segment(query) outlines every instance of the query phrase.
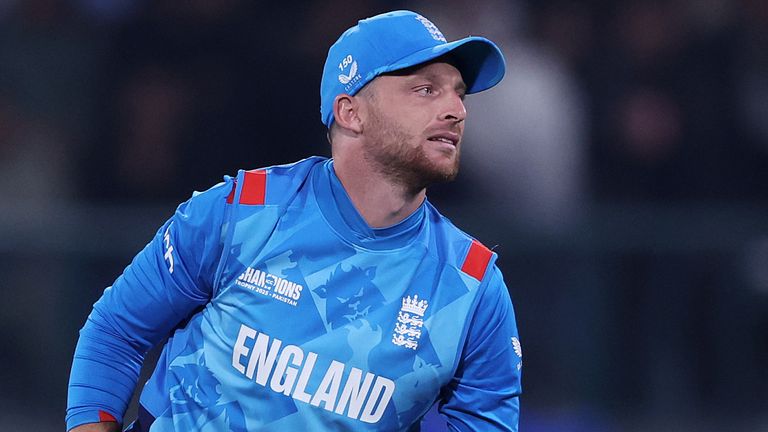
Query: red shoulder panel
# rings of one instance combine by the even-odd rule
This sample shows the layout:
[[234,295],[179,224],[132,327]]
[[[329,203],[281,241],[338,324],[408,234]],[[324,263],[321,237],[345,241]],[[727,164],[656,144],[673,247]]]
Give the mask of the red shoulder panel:
[[264,170],[245,171],[244,182],[240,196],[239,203],[249,205],[262,205],[265,203],[266,187],[266,171]]
[[[266,193],[266,181],[267,175],[266,170],[254,170],[244,172],[244,179],[239,201],[240,204],[253,205],[264,205]],[[227,204],[233,204],[237,185],[237,181],[234,181],[232,189],[226,199]]]
[[473,240],[463,264],[460,270],[479,281],[483,278],[492,255],[492,251],[476,240]]

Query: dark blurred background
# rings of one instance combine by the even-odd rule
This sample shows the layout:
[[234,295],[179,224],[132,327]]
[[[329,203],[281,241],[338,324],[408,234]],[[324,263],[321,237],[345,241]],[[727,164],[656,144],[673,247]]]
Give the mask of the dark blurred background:
[[0,323],[0,431],[62,431],[68,373],[78,331],[93,303],[180,202],[242,168],[254,168],[330,153],[319,117],[319,82],[326,51],[340,33],[360,18],[400,7],[416,10],[434,21],[449,39],[480,34],[499,42],[508,58],[508,75],[497,89],[468,97],[469,116],[460,179],[433,189],[429,197],[457,224],[496,250],[516,307],[525,359],[521,431],[768,431],[768,0],[588,1],[546,0],[403,1],[107,0],[0,0],[0,285],[3,295]]

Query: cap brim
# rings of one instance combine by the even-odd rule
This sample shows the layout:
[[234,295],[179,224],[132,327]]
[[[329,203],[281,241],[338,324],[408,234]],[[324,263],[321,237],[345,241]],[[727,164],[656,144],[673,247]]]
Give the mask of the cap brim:
[[408,68],[427,62],[450,53],[451,58],[459,70],[466,85],[468,94],[475,93],[491,88],[503,79],[505,72],[505,59],[497,45],[486,38],[474,36],[435,46],[416,52],[389,65],[382,70],[377,71],[376,75]]

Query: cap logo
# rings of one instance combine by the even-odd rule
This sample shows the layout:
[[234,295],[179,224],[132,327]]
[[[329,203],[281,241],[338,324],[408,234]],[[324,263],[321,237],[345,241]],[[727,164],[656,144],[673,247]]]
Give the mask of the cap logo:
[[[350,86],[354,84],[359,80],[358,71],[358,65],[351,55],[347,55],[339,64],[339,68],[341,73],[338,77],[339,82],[344,85],[346,85],[345,90],[348,91]],[[350,69],[348,73],[343,72],[349,65]]]
[[440,42],[446,43],[446,39],[437,27],[430,21],[424,17],[420,15],[416,15],[416,19],[421,22],[424,26],[429,32],[433,39]]

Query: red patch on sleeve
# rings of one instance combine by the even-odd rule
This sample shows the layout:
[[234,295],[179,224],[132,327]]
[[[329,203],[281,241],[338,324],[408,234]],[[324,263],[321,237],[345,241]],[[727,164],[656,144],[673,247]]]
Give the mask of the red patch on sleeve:
[[262,205],[265,203],[266,187],[266,180],[267,176],[265,170],[245,171],[243,185],[239,201],[240,204],[253,205]]
[[98,412],[100,422],[117,422],[116,418],[114,416],[107,412],[100,410]]
[[486,247],[476,240],[473,240],[463,264],[461,270],[465,273],[479,281],[483,278],[492,255],[492,252]]
[[228,204],[232,204],[234,202],[234,198],[237,186],[237,181],[236,179],[233,183],[232,188],[226,199],[226,203]]

